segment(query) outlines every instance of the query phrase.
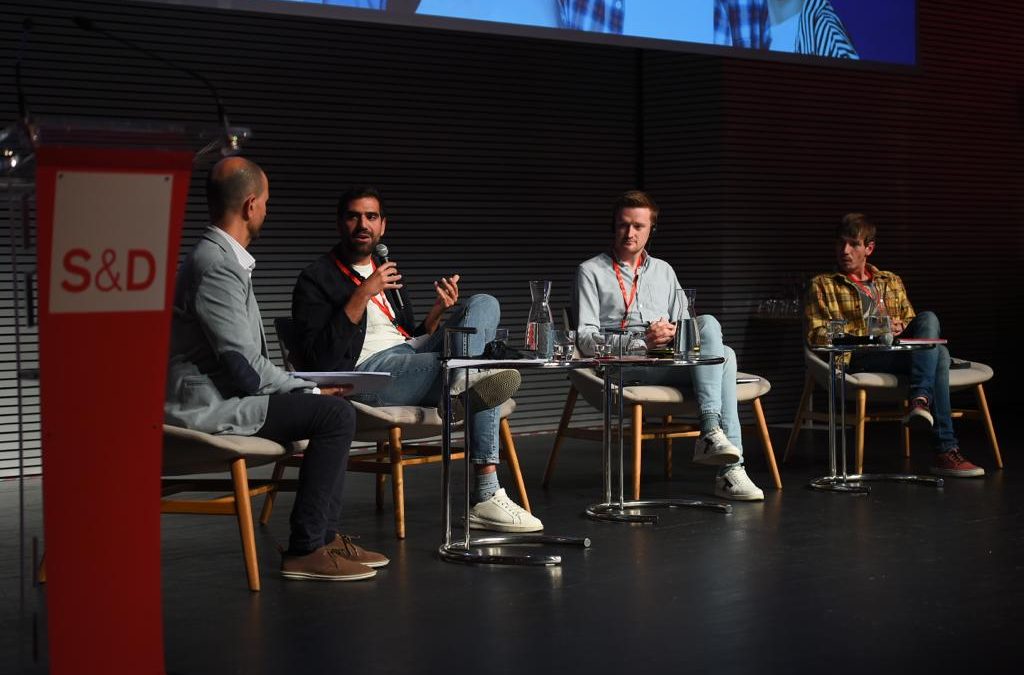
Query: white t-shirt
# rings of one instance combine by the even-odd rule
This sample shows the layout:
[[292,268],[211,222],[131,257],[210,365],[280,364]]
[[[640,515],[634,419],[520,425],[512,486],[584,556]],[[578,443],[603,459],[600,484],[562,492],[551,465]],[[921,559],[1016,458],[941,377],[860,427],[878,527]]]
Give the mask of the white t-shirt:
[[[356,364],[360,364],[371,356],[381,351],[402,343],[406,340],[375,302],[368,300],[366,310],[367,318],[365,340]],[[373,272],[373,265],[353,265],[352,267],[364,278],[369,277]],[[383,292],[376,297],[384,305],[395,315],[394,311]]]

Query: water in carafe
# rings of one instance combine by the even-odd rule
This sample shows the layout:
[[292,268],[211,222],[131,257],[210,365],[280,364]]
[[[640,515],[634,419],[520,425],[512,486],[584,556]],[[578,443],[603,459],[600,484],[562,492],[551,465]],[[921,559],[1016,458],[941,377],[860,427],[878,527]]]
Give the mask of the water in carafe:
[[888,345],[893,345],[894,339],[892,330],[891,319],[883,302],[872,302],[868,312],[865,318],[868,334],[872,337],[877,344]]
[[531,302],[526,329],[525,349],[536,353],[537,357],[550,359],[553,353],[552,316],[549,304],[549,299],[552,281],[530,281]]

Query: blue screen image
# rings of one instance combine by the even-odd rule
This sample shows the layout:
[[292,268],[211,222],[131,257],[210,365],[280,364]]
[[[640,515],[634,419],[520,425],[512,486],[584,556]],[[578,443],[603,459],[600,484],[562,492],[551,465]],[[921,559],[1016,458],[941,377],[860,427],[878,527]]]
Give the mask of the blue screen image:
[[[829,59],[844,59],[913,65],[916,58],[916,0],[277,0],[283,4],[315,4],[361,10],[365,18],[376,12],[415,26],[418,18],[429,17],[431,26],[438,26],[437,20],[453,20],[444,26],[464,30],[487,30],[486,24],[500,24],[539,29],[538,36],[571,38],[571,32],[599,33],[609,36],[632,37],[754,51],[796,54]],[[237,0],[232,6],[244,6],[244,0]]]

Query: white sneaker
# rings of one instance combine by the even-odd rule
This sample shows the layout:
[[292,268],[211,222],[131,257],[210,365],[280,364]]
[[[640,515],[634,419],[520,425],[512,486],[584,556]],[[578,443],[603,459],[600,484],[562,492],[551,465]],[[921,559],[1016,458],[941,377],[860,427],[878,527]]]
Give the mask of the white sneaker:
[[742,453],[727,437],[720,427],[696,440],[693,462],[719,466],[733,464],[739,462],[742,458]]
[[524,509],[508,498],[504,488],[500,488],[491,498],[472,507],[469,513],[469,523],[471,529],[481,529],[508,532],[535,532],[543,530],[542,522]]
[[465,373],[458,372],[450,388],[453,408],[457,417],[462,419],[465,408],[462,395],[465,391],[470,398],[470,407],[472,411],[478,412],[500,406],[515,394],[521,383],[521,375],[516,369],[496,369],[473,372],[469,375],[469,383],[467,389]]
[[763,491],[754,484],[748,476],[743,465],[738,464],[726,470],[715,479],[715,495],[724,499],[743,501],[761,501],[765,498]]

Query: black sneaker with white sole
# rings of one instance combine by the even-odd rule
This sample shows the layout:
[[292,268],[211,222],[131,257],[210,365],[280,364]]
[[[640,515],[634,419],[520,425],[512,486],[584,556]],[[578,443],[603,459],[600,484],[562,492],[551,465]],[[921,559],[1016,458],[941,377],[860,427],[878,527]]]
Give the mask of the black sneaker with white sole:
[[521,374],[515,369],[496,369],[477,372],[469,374],[469,383],[467,389],[465,374],[458,373],[451,385],[452,404],[457,418],[464,417],[465,406],[463,396],[467,396],[469,400],[469,406],[471,410],[477,412],[497,407],[509,400],[516,392],[521,384]]

